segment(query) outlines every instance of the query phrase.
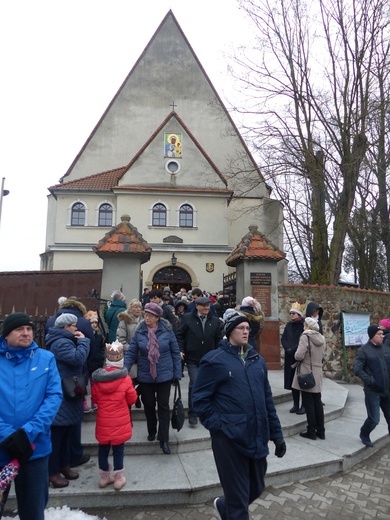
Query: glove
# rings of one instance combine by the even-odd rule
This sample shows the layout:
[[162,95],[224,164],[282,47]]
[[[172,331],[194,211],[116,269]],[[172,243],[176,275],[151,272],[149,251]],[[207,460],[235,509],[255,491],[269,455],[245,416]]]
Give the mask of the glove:
[[173,386],[178,386],[179,382],[179,379],[177,378],[173,378],[172,383]]
[[13,433],[4,440],[0,445],[10,456],[11,460],[16,458],[19,462],[22,467],[29,459],[33,453],[33,449],[26,433],[24,429],[20,428]]
[[275,449],[275,456],[279,457],[277,458],[281,458],[285,455],[286,451],[286,444],[284,440],[285,439],[276,439],[275,441],[274,439]]

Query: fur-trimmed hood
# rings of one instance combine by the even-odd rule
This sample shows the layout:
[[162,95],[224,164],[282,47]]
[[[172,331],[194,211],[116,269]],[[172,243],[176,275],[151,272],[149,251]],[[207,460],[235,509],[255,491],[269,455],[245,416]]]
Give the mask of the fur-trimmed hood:
[[119,321],[123,321],[128,325],[140,323],[138,322],[143,319],[143,313],[141,313],[140,318],[140,320],[126,311],[125,311],[118,313],[117,317]]
[[84,304],[77,300],[71,299],[66,299],[66,300],[62,302],[60,306],[60,310],[64,308],[70,308],[72,307],[77,309],[81,312],[83,317],[84,317],[87,312],[87,310]]
[[261,310],[261,314],[257,315],[253,314],[253,310],[251,307],[250,309],[252,309],[252,313],[251,311],[245,309],[249,309],[249,308],[244,307],[239,307],[238,310],[241,313],[245,315],[250,322],[252,321],[261,324],[264,322],[264,315],[262,311]]

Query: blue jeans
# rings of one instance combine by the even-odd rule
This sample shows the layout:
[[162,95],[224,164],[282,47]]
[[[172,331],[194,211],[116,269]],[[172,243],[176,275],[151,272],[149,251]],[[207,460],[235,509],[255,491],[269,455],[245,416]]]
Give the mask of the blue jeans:
[[[47,504],[49,484],[48,475],[48,456],[27,462],[19,471],[19,473],[14,482],[18,509],[18,513],[20,520],[44,520],[44,511]],[[0,510],[0,518],[2,510],[1,507],[4,507],[9,493],[10,487],[8,487],[4,493]]]
[[369,436],[370,434],[379,423],[380,419],[380,410],[381,408],[389,428],[389,434],[390,432],[390,397],[381,396],[375,393],[371,392],[365,390],[365,404],[367,412],[367,418],[364,423],[361,429],[361,433],[366,436]]
[[108,456],[109,458],[110,449],[112,446],[113,456],[113,467],[114,471],[123,469],[124,453],[124,443],[119,445],[99,444],[98,453],[98,461],[99,469],[104,471],[108,471],[109,469]]
[[199,370],[199,366],[197,364],[189,362],[190,363],[186,363],[189,377],[188,396],[188,415],[195,415],[193,411],[192,402],[192,390]]

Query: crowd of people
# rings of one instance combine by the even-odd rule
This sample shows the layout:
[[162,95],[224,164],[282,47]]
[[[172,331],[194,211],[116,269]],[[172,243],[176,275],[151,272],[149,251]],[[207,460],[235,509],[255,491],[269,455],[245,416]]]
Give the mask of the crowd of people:
[[[0,338],[0,384],[3,398],[0,413],[0,470],[14,458],[21,467],[14,483],[20,520],[43,520],[49,487],[62,488],[78,478],[77,466],[87,463],[90,456],[84,452],[81,440],[81,429],[84,412],[97,412],[95,434],[98,444],[99,488],[111,485],[119,492],[126,484],[124,465],[124,445],[132,436],[131,406],[143,407],[147,429],[145,436],[148,442],[158,441],[163,454],[169,455],[170,399],[172,386],[179,385],[185,370],[188,378],[188,425],[196,428],[199,420],[210,432],[213,454],[224,495],[215,499],[214,506],[220,518],[247,518],[249,505],[263,492],[269,441],[274,441],[276,457],[284,457],[286,448],[268,380],[266,363],[260,354],[260,339],[265,318],[259,302],[250,295],[234,308],[226,308],[223,295],[213,295],[199,289],[172,294],[168,286],[162,290],[145,290],[141,298],[128,301],[120,290],[114,290],[104,315],[104,325],[98,312],[89,310],[75,297],[59,299],[59,310],[46,324],[46,349],[40,349],[33,340],[34,324],[27,314],[16,312],[6,317]],[[308,428],[299,435],[310,440],[325,439],[324,414],[322,398],[322,366],[325,353],[325,340],[321,330],[323,310],[317,302],[311,302],[305,307],[296,301],[290,308],[290,322],[286,324],[281,340],[284,351],[284,387],[292,391],[293,406],[290,413],[306,414]],[[357,351],[355,371],[364,383],[365,400],[368,416],[360,431],[362,443],[371,447],[370,434],[378,423],[381,408],[390,429],[390,319],[368,327],[369,342]],[[315,383],[309,388],[302,388],[298,375],[313,373]],[[9,486],[3,494],[0,504],[0,519],[9,491]],[[87,384],[90,384],[91,406],[86,403]]]

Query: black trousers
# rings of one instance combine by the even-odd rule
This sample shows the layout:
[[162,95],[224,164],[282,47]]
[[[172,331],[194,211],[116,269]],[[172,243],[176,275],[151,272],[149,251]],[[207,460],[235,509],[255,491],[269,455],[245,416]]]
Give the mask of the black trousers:
[[266,458],[256,459],[248,457],[240,453],[236,448],[233,442],[228,439],[222,432],[211,433],[213,453],[220,481],[225,495],[219,499],[218,505],[222,520],[249,520],[249,505],[260,496],[264,489],[264,479],[267,468],[267,463]]
[[[160,383],[139,383],[141,394],[141,399],[144,407],[144,411],[147,423],[148,433],[154,435],[157,433],[157,439],[163,442],[169,442],[170,412],[169,403],[172,381]],[[157,403],[157,417],[156,415],[156,402]],[[157,428],[157,418],[158,416],[158,431]]]
[[73,425],[63,426],[55,426],[51,425],[51,431],[52,451],[49,457],[49,476],[60,472],[60,468],[69,467],[70,465],[70,450]]
[[307,429],[308,433],[315,435],[317,432],[322,435],[325,431],[324,424],[324,414],[321,396],[321,393],[313,393],[305,391],[302,391],[302,403],[305,409],[308,423]]

